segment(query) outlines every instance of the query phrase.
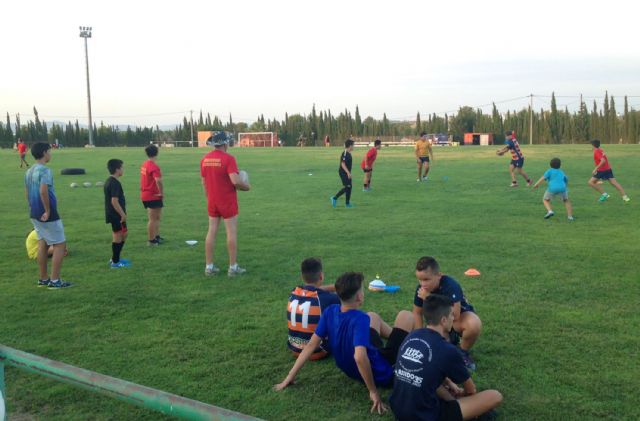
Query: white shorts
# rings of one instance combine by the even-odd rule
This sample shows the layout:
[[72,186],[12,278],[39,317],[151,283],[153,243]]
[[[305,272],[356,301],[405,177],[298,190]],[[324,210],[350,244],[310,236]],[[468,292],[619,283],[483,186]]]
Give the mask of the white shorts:
[[36,219],[31,218],[38,240],[44,240],[49,245],[54,245],[62,243],[66,241],[64,233],[64,228],[61,219],[55,221],[49,222],[42,222]]

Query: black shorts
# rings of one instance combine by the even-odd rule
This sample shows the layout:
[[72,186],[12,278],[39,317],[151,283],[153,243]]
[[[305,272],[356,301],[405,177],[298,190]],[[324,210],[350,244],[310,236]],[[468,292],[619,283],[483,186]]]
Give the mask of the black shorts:
[[446,401],[441,399],[439,401],[440,406],[440,410],[438,418],[438,421],[463,421],[463,418],[461,410],[460,405],[457,400]]
[[345,172],[340,171],[339,173],[342,183],[344,187],[351,187],[352,182]]
[[368,168],[369,169],[364,168],[362,169],[364,173],[368,173],[372,172],[372,167]]
[[430,162],[430,158],[428,156],[426,157],[419,157],[420,162],[423,163],[428,163]]
[[159,208],[163,208],[163,201],[161,198],[160,200],[142,201],[144,208],[147,209],[149,208],[154,209]]
[[112,227],[112,232],[116,233],[121,232],[125,235],[128,231],[127,227],[126,222],[121,222],[120,219],[111,219],[106,223],[110,223]]
[[391,365],[395,365],[398,353],[401,345],[405,338],[410,333],[394,326],[385,346],[378,332],[374,329],[370,327],[370,341],[372,345],[378,349],[380,353]]
[[613,174],[612,169],[608,169],[608,170],[601,171],[597,171],[595,175],[592,176],[595,178],[601,180],[608,180],[614,178],[615,178]]

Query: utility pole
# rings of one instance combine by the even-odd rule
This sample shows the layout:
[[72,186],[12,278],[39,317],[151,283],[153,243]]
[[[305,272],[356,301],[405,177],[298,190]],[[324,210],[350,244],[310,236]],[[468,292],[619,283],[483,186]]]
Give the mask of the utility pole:
[[80,33],[80,37],[84,38],[86,68],[87,97],[88,105],[88,114],[89,136],[89,145],[94,147],[93,136],[93,130],[92,117],[91,106],[90,87],[89,72],[88,49],[88,44],[87,39],[92,37],[92,27],[85,27],[79,26]]
[[194,141],[193,122],[193,110],[190,110],[190,121],[191,139],[191,147],[194,147]]
[[530,145],[534,144],[533,143],[533,110],[532,106],[533,98],[533,94],[530,94],[530,118],[529,131],[529,135]]

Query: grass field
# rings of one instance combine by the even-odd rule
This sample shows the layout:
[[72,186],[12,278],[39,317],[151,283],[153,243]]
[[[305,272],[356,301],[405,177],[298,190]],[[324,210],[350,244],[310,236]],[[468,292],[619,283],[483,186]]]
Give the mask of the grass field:
[[[605,146],[615,174],[633,200],[625,205],[615,190],[607,186],[612,198],[600,205],[597,193],[586,185],[593,163],[590,145],[524,147],[526,170],[535,181],[544,173],[551,157],[560,156],[569,179],[576,220],[568,223],[562,203],[555,202],[556,217],[545,221],[541,200],[544,189],[509,188],[508,158],[494,156],[495,148],[437,148],[429,182],[417,183],[411,149],[382,149],[376,162],[371,193],[361,193],[362,172],[356,168],[365,151],[354,151],[354,209],[331,208],[329,198],[338,188],[338,148],[233,149],[240,168],[249,171],[253,190],[240,193],[239,263],[250,272],[241,278],[204,277],[204,238],[207,226],[206,206],[199,178],[199,161],[205,151],[196,149],[161,150],[159,162],[164,174],[166,197],[161,232],[167,244],[151,249],[146,246],[146,216],[139,200],[138,168],[145,158],[142,148],[54,150],[51,164],[70,251],[61,274],[77,286],[60,292],[37,288],[37,264],[26,257],[23,240],[31,229],[17,153],[0,150],[0,241],[3,251],[0,263],[0,343],[52,359],[266,419],[392,419],[392,415],[370,416],[367,388],[341,374],[331,359],[305,365],[296,385],[276,394],[271,387],[283,379],[294,360],[286,349],[286,304],[288,293],[299,281],[299,262],[309,256],[322,256],[327,283],[345,271],[363,271],[368,281],[377,274],[402,288],[397,294],[366,293],[364,310],[379,312],[388,321],[401,309],[411,309],[415,285],[414,264],[421,255],[434,255],[446,273],[458,279],[485,326],[473,352],[478,368],[473,378],[480,389],[496,388],[504,394],[500,420],[640,420],[637,392],[640,375],[638,256],[640,252],[640,147],[633,145]],[[41,420],[141,420],[163,419],[157,414],[7,367],[8,404],[13,415]],[[69,188],[69,183],[107,179],[106,160],[117,157],[125,161],[124,190],[127,198],[129,237],[122,255],[134,262],[130,269],[109,270],[111,228],[104,223],[102,188]],[[224,233],[220,233],[215,262],[226,268]],[[86,176],[60,176],[60,168],[86,167]],[[483,274],[478,278],[465,278],[462,273],[473,266]],[[201,240],[194,248],[184,245],[189,238]]]

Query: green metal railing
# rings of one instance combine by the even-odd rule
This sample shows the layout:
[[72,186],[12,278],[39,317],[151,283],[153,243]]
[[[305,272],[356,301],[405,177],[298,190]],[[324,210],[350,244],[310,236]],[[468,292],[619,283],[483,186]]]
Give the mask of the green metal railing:
[[191,420],[218,420],[222,421],[241,420],[258,420],[252,417],[211,405],[129,382],[38,356],[0,345],[0,391],[4,397],[6,405],[7,398],[6,389],[4,383],[4,365],[12,366],[25,371],[41,375],[88,390],[105,395],[142,407],[160,412],[164,414]]

